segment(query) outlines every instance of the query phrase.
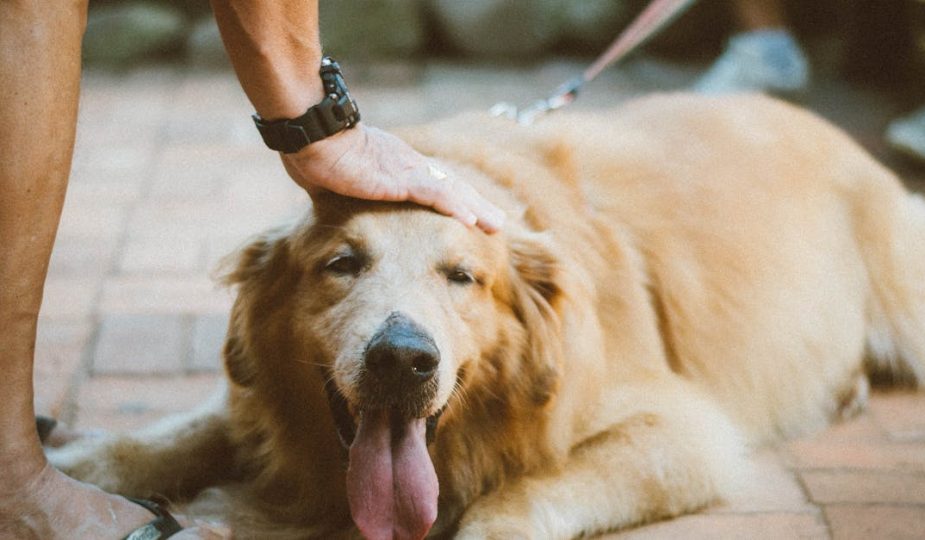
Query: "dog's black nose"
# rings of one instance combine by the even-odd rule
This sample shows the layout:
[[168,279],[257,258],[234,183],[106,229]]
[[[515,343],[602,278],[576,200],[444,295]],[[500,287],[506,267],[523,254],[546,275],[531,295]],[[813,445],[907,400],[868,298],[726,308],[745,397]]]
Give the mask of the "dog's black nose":
[[364,359],[367,371],[385,387],[392,390],[410,390],[434,378],[440,358],[439,351],[431,337],[425,331],[406,316],[399,313],[392,313],[371,339],[366,350]]

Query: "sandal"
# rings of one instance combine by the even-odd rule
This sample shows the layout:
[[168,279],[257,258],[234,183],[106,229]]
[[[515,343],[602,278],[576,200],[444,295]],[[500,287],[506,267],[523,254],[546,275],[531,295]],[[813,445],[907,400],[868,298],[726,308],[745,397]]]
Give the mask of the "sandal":
[[36,414],[36,426],[40,441],[43,445],[46,443],[49,436],[59,422],[53,418]]
[[138,528],[123,538],[123,540],[166,540],[183,529],[174,517],[158,503],[148,500],[125,497],[130,501],[142,506],[157,517],[148,523]]

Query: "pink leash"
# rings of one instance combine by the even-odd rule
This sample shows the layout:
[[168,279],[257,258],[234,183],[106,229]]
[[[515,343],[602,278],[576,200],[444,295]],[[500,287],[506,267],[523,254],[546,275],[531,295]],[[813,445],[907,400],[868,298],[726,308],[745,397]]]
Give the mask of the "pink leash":
[[598,58],[579,76],[559,86],[549,98],[537,101],[522,110],[509,103],[500,103],[491,108],[492,115],[509,117],[522,124],[530,124],[539,115],[553,111],[571,103],[576,98],[581,87],[595,78],[607,67],[625,58],[668,26],[697,0],[653,0]]

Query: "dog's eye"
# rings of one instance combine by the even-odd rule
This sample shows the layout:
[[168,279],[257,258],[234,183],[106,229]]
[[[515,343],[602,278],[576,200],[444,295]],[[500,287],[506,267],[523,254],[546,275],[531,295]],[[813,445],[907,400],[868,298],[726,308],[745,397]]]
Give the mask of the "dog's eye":
[[362,270],[363,262],[358,256],[352,255],[337,255],[325,264],[324,270],[339,275],[356,275]]
[[447,278],[451,283],[463,285],[468,285],[476,283],[476,279],[471,272],[459,268],[455,269],[450,269],[447,273]]

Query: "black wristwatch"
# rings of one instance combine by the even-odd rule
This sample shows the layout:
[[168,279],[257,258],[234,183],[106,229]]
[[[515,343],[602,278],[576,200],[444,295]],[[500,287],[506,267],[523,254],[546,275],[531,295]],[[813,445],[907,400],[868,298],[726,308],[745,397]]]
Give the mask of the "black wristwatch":
[[311,107],[302,115],[296,118],[268,121],[255,114],[252,118],[266,145],[271,149],[285,153],[297,152],[309,144],[318,141],[352,127],[360,120],[360,114],[355,102],[349,93],[338,63],[329,57],[323,57],[319,72],[326,95],[321,102]]

